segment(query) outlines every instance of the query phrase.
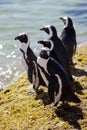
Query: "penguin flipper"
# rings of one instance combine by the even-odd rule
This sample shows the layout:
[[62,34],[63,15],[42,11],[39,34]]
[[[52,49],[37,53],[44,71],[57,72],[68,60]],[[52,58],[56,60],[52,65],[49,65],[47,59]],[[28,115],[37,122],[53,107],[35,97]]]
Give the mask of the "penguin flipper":
[[33,62],[31,62],[30,64],[29,62],[28,74],[28,78],[31,84],[32,82],[33,84],[33,72],[35,75],[35,66]]
[[59,93],[59,85],[57,77],[54,75],[50,75],[48,89],[48,94],[50,99],[54,104],[55,107],[58,103],[60,98],[56,98],[58,93]]
[[54,87],[53,76],[51,75],[49,79],[48,92],[49,97],[52,102],[54,102]]
[[[51,57],[49,61],[50,65],[48,68],[49,73],[54,74],[55,74],[61,70],[61,71],[65,73],[65,71],[61,65],[55,60],[52,58]],[[51,69],[54,68],[56,69]]]

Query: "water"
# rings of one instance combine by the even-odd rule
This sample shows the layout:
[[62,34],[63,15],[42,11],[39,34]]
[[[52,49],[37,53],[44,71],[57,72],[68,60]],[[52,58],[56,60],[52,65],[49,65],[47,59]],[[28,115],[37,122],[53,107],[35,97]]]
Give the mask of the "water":
[[87,41],[86,37],[87,33],[87,1],[85,0],[72,0],[74,1],[67,0],[63,0],[59,2],[58,0],[52,1],[54,0],[0,0],[0,85],[3,87],[5,87],[15,79],[21,74],[25,71],[21,63],[21,58],[19,48],[20,44],[19,42],[14,40],[14,37],[18,35],[19,33],[24,32],[28,33],[29,37],[30,35],[31,47],[38,56],[41,46],[37,44],[37,41],[42,39],[45,38],[45,34],[39,30],[43,25],[52,24],[57,28],[58,34],[60,36],[61,31],[63,27],[63,24],[59,19],[60,16],[69,16],[73,19],[74,25],[74,27],[76,28],[77,36],[78,45],[79,43]]

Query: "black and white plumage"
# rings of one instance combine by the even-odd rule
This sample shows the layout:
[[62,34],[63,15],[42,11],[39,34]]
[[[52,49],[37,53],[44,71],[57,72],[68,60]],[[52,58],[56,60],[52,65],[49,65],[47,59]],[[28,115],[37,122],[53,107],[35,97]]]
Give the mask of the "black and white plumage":
[[63,22],[64,23],[64,27],[61,33],[61,34],[60,38],[63,43],[66,47],[68,51],[69,56],[71,61],[71,64],[73,64],[73,57],[76,51],[77,44],[76,37],[76,32],[74,28],[72,19],[69,17],[60,17],[60,18]]
[[21,51],[22,56],[23,64],[26,69],[28,76],[28,80],[29,78],[30,83],[33,83],[33,87],[36,91],[40,85],[46,86],[45,85],[45,84],[40,74],[37,63],[37,58],[33,51],[30,47],[30,43],[29,38],[26,33],[22,33],[18,35],[15,39],[15,40],[19,40],[21,43],[20,51]]
[[48,35],[49,38],[47,39],[53,42],[51,42],[51,49],[52,47],[51,51],[52,49],[56,54],[57,57],[60,57],[64,64],[66,68],[66,70],[71,80],[73,80],[71,72],[70,63],[69,56],[66,48],[58,37],[57,35],[57,31],[55,27],[53,25],[50,25],[46,26],[40,29],[41,30],[45,31]]
[[42,40],[38,41],[38,43],[43,45],[44,47],[49,48],[50,52],[50,57],[54,58],[61,66],[62,67],[63,67],[66,72],[67,74],[67,72],[64,62],[63,64],[63,60],[59,57],[61,56],[57,56],[56,53],[53,48],[54,47],[54,43],[50,40]]
[[37,62],[40,66],[44,68],[45,72],[47,72],[49,76],[48,85],[48,93],[50,98],[54,103],[54,105],[57,105],[60,100],[64,102],[65,101],[69,101],[77,103],[81,102],[80,101],[80,100],[74,93],[72,89],[72,86],[70,81],[64,70],[58,62],[52,58],[50,56],[50,51],[45,49],[42,49],[37,60]]

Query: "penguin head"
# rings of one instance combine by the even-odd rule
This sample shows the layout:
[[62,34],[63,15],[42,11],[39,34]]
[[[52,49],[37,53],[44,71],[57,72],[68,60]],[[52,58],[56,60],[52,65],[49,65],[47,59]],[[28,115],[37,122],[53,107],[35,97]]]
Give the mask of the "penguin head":
[[19,40],[22,44],[23,43],[27,44],[28,40],[28,37],[26,33],[20,33],[16,38],[15,36],[15,40]]
[[40,57],[47,60],[48,59],[50,55],[50,51],[46,48],[42,48],[39,54]]
[[69,17],[60,17],[60,18],[63,22],[66,28],[67,27],[72,28],[73,27],[73,23],[71,18]]
[[48,25],[44,26],[44,27],[39,30],[41,30],[45,31],[49,36],[49,38],[54,37],[52,36],[57,36],[57,32],[55,27],[52,25]]
[[51,44],[49,40],[42,40],[38,41],[38,44],[42,44],[45,48],[46,47],[50,49],[51,48]]
[[54,43],[50,40],[40,40],[42,41],[38,41],[38,43],[43,45],[45,47],[49,48],[50,51],[52,51],[54,47]]
[[29,39],[26,33],[20,33],[16,38],[15,36],[15,40],[19,40],[21,43],[20,51],[21,50],[25,51],[23,52],[27,51],[27,49],[29,45]]

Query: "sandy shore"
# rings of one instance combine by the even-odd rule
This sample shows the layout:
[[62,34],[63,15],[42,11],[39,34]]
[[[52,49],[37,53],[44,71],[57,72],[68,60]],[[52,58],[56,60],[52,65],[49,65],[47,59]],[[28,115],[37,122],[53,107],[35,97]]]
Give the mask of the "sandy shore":
[[73,88],[79,98],[80,98],[81,102],[80,104],[69,103],[64,105],[60,105],[60,104],[56,107],[49,106],[50,103],[49,100],[46,88],[40,87],[40,91],[37,95],[34,91],[32,87],[32,84],[29,83],[27,78],[27,74],[25,74],[18,79],[15,83],[9,86],[0,92],[0,130],[65,130],[63,129],[70,130],[87,130],[87,44],[83,44],[85,45],[80,45],[80,47],[78,47],[76,54],[74,58],[75,65],[75,69],[73,71],[73,76],[74,80],[75,80],[73,84]]

